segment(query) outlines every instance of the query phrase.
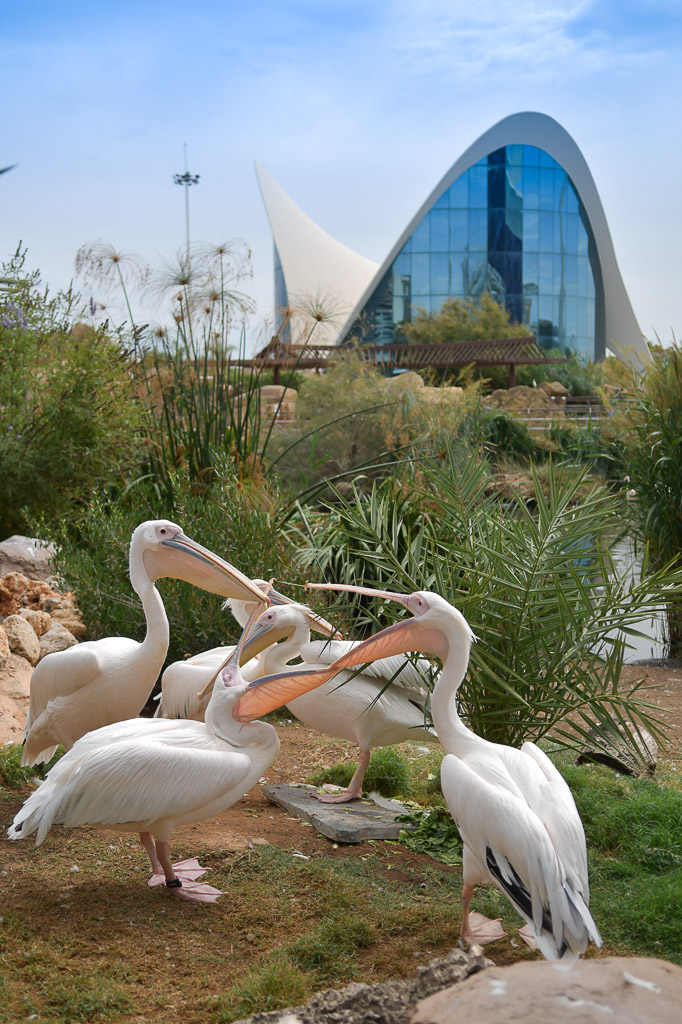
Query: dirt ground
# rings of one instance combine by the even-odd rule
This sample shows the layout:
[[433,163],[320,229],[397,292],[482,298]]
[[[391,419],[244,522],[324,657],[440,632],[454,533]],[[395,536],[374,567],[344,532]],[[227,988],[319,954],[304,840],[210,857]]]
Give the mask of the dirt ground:
[[[213,926],[226,932],[215,937],[220,955],[222,992],[234,981],[238,956],[251,952],[263,933],[284,944],[287,932],[286,917],[233,933],[229,890],[216,906],[214,925],[193,923],[206,915],[195,903],[172,915],[184,925],[166,939],[165,951],[154,940],[169,918],[160,916],[168,905],[167,892],[152,900],[144,882],[149,868],[134,837],[111,832],[53,829],[44,847],[37,851],[31,843],[10,843],[5,837],[7,828],[29,790],[5,793],[0,802],[0,953],[5,929],[5,950],[17,944],[28,949],[26,971],[39,970],[40,957],[49,956],[36,937],[53,944],[51,958],[62,930],[82,936],[71,954],[75,960],[57,968],[64,978],[91,977],[115,963],[125,965],[126,985],[139,984],[149,990],[136,1013],[87,1017],[34,1015],[37,1022],[78,1019],[191,1023],[224,1019],[206,1015],[204,1003],[193,1004],[191,994],[182,995],[183,985],[193,985],[194,959],[206,960],[206,941]],[[267,800],[259,784],[219,818],[173,831],[172,843],[176,856],[197,855],[217,872],[230,870],[236,859],[269,844],[313,862],[318,858],[372,858],[379,879],[400,874],[411,886],[433,861],[395,844],[334,844]],[[302,781],[320,767],[356,757],[351,744],[314,734],[294,720],[277,726],[281,742],[280,754],[265,776],[268,783]],[[656,705],[669,731],[670,747],[660,753],[669,768],[682,772],[682,664],[675,666],[627,666],[624,672],[624,682],[648,676],[647,698]],[[434,940],[428,936],[428,902],[422,908],[424,924],[415,929],[413,945],[403,946],[400,961],[387,934],[385,953],[373,952],[369,980],[381,980],[415,971],[417,966],[445,953],[455,943],[457,921]],[[501,965],[529,954],[514,941],[495,950],[494,961]],[[16,953],[13,949],[3,964],[16,973]],[[203,999],[213,998],[215,979],[205,984]],[[20,1018],[0,1016],[0,1022],[30,1018],[30,1005]],[[459,868],[438,865],[438,869],[458,876]],[[26,975],[26,991],[39,984]],[[154,1000],[163,1000],[163,1006],[154,1010]],[[172,1001],[159,993],[173,991]],[[419,889],[409,899],[420,900]],[[119,889],[120,880],[131,883]]]

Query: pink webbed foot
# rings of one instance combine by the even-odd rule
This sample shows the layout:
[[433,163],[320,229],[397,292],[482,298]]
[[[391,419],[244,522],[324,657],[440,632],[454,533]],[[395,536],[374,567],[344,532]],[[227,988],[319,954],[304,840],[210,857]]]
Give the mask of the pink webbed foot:
[[[184,886],[186,882],[194,882],[199,878],[206,873],[207,869],[202,867],[196,858],[190,858],[174,864],[172,866],[177,877],[180,878]],[[152,887],[164,885],[166,880],[163,871],[156,871],[148,881],[148,885]]]
[[215,888],[205,883],[186,881],[183,882],[181,887],[176,887],[173,891],[179,896],[190,901],[202,903],[215,903],[220,895],[223,895],[222,891]]
[[468,917],[468,926],[461,934],[462,939],[470,944],[475,943],[479,945],[484,945],[497,940],[506,936],[501,924],[501,919],[490,919],[477,912],[471,912]]
[[528,924],[523,927],[524,928],[517,929],[519,935],[526,944],[531,950],[537,950],[538,948],[534,935]]
[[354,800],[361,799],[362,793],[354,790],[347,789],[339,792],[332,792],[328,791],[321,793],[311,793],[311,796],[323,803],[341,803],[350,802]]

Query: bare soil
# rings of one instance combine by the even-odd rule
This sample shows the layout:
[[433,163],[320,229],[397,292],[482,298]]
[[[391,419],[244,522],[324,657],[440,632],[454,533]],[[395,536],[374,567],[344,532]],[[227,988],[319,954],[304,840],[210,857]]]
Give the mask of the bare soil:
[[[260,954],[270,955],[290,940],[300,921],[313,921],[314,915],[301,893],[278,893],[276,909],[271,908],[265,895],[268,878],[254,878],[254,903],[230,891],[230,880],[237,864],[268,843],[306,859],[334,858],[371,860],[378,886],[383,878],[405,883],[407,913],[413,914],[413,934],[401,933],[398,943],[388,929],[371,950],[358,952],[359,981],[378,981],[413,974],[418,966],[444,954],[456,944],[459,908],[453,904],[446,926],[429,921],[435,902],[421,895],[420,882],[426,871],[437,871],[442,880],[459,875],[459,867],[448,867],[392,843],[345,845],[330,842],[280,808],[269,804],[259,784],[218,819],[175,830],[171,841],[177,858],[196,855],[211,870],[206,879],[226,892],[212,907],[186,903],[168,892],[147,888],[148,862],[132,836],[92,829],[54,830],[38,851],[30,842],[8,842],[5,831],[29,790],[0,793],[0,1007],[5,977],[12,977],[10,1016],[0,1015],[0,1022],[32,1019],[41,1024],[64,1020],[195,1023],[230,1019],[209,1013],[206,1002],[229,990]],[[315,734],[296,722],[277,725],[282,751],[266,776],[267,783],[303,781],[318,768],[356,757],[352,745]],[[670,748],[660,753],[669,766],[682,770],[682,666],[626,666],[624,682],[648,676],[648,697],[659,709],[670,735]],[[53,996],[45,990],[48,965],[50,993],[60,977],[67,995],[101,979],[134,996],[128,1008],[69,1011],[68,995]],[[511,937],[485,950],[498,965],[534,956]]]

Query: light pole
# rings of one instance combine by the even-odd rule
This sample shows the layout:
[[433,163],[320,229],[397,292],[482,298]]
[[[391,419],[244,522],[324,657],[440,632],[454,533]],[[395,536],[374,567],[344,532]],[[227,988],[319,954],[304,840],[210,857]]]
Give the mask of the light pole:
[[175,184],[183,186],[185,191],[185,215],[186,237],[186,254],[188,269],[190,262],[190,234],[189,211],[189,190],[190,186],[199,184],[200,174],[193,175],[189,173],[187,162],[187,144],[184,142],[185,170],[183,174],[174,174],[173,179]]

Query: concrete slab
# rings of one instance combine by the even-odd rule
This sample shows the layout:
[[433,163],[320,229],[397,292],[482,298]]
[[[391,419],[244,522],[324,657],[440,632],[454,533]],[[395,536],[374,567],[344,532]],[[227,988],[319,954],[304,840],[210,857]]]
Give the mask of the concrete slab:
[[381,806],[369,797],[343,804],[322,804],[311,795],[318,791],[313,786],[280,784],[263,786],[263,791],[271,802],[283,807],[292,814],[311,824],[324,836],[337,842],[354,843],[372,839],[395,840],[405,825],[395,821],[396,816],[407,813],[407,809],[398,802],[381,799]]

